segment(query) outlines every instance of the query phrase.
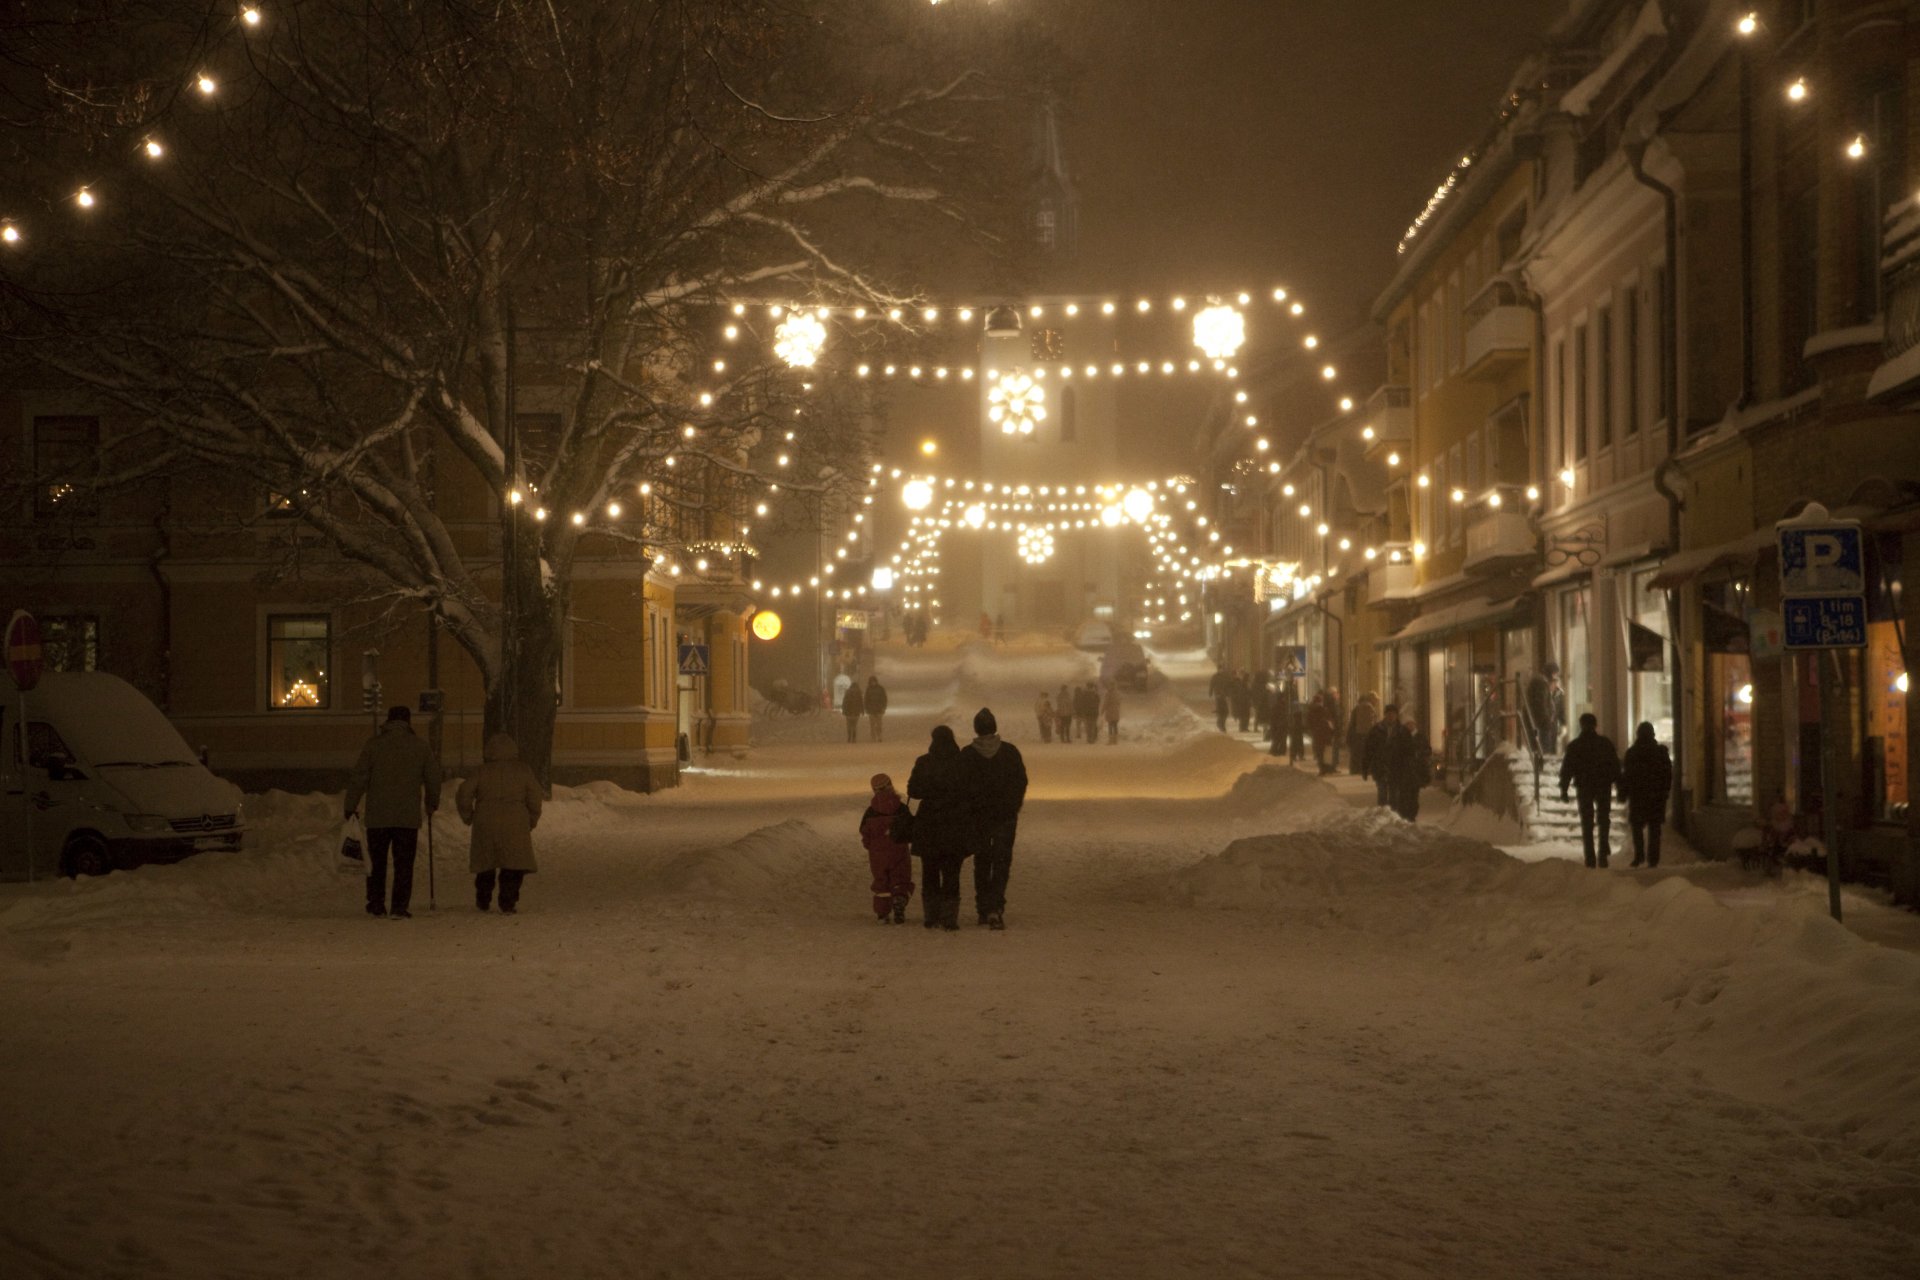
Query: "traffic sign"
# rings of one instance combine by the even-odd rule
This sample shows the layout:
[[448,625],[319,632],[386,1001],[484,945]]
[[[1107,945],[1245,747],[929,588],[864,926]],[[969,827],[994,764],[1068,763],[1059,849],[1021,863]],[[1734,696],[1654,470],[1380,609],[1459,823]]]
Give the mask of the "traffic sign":
[[706,676],[709,672],[709,645],[683,644],[679,646],[679,673],[683,675],[696,676]]
[[1791,598],[1783,602],[1784,644],[1790,649],[1860,648],[1867,642],[1865,596],[1809,596]]
[[1858,522],[1839,522],[1804,526],[1784,521],[1779,527],[1782,593],[1786,596],[1842,596],[1863,595],[1866,587],[1862,532]]
[[16,611],[8,624],[5,643],[9,670],[18,689],[23,693],[36,687],[43,671],[43,650],[41,633],[35,618],[24,611]]
[[1303,677],[1306,673],[1307,659],[1307,646],[1281,646],[1278,651],[1279,677],[1287,679]]
[[1864,538],[1858,521],[1833,520],[1824,506],[1811,502],[1799,516],[1776,524],[1781,576],[1783,639],[1787,650],[1859,648],[1866,644],[1866,571]]

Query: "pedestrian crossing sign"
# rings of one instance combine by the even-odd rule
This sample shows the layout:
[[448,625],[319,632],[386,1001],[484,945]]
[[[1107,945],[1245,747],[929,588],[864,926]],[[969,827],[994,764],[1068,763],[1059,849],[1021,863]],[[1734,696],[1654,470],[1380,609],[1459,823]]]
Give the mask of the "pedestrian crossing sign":
[[1279,661],[1278,666],[1279,674],[1282,678],[1291,679],[1303,677],[1306,673],[1306,646],[1284,646],[1279,649]]
[[679,648],[679,674],[691,676],[706,676],[709,672],[709,649],[708,645],[682,644]]

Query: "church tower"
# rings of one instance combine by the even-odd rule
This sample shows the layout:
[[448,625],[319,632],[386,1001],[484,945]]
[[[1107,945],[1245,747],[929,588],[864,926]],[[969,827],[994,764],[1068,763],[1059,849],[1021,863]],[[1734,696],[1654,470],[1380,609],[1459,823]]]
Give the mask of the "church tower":
[[1051,265],[1072,261],[1078,250],[1079,197],[1065,158],[1056,99],[1050,94],[1042,103],[1036,116],[1028,177],[1028,226],[1032,241],[1044,261]]

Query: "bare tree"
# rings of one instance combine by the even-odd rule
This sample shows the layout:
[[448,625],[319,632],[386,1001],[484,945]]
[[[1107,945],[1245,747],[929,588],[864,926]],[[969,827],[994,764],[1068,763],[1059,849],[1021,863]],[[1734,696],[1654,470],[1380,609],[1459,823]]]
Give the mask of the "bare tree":
[[[734,528],[769,485],[813,489],[863,471],[857,406],[763,356],[714,365],[716,335],[735,296],[899,306],[928,281],[928,261],[995,247],[1034,32],[1005,10],[850,0],[286,0],[251,21],[231,4],[179,0],[83,0],[54,21],[15,22],[5,38],[11,160],[38,201],[29,236],[0,262],[1,322],[13,357],[110,402],[139,427],[99,462],[99,485],[127,484],[183,466],[244,477],[316,531],[384,593],[432,612],[484,676],[489,730],[510,724],[542,768],[550,757],[556,666],[577,555],[608,540],[655,559]],[[471,467],[501,499],[498,535],[475,548],[436,511],[435,489],[446,467]],[[563,411],[539,431],[517,431],[516,408],[532,385]]]

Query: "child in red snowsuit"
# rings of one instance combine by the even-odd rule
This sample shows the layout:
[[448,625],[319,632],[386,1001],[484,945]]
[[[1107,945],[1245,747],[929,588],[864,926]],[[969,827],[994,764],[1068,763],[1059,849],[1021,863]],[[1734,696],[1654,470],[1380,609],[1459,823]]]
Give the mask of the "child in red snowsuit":
[[881,773],[871,779],[873,797],[860,822],[860,836],[868,853],[872,877],[872,905],[880,923],[904,923],[906,907],[913,891],[909,845],[892,839],[890,827],[903,805],[888,775]]

